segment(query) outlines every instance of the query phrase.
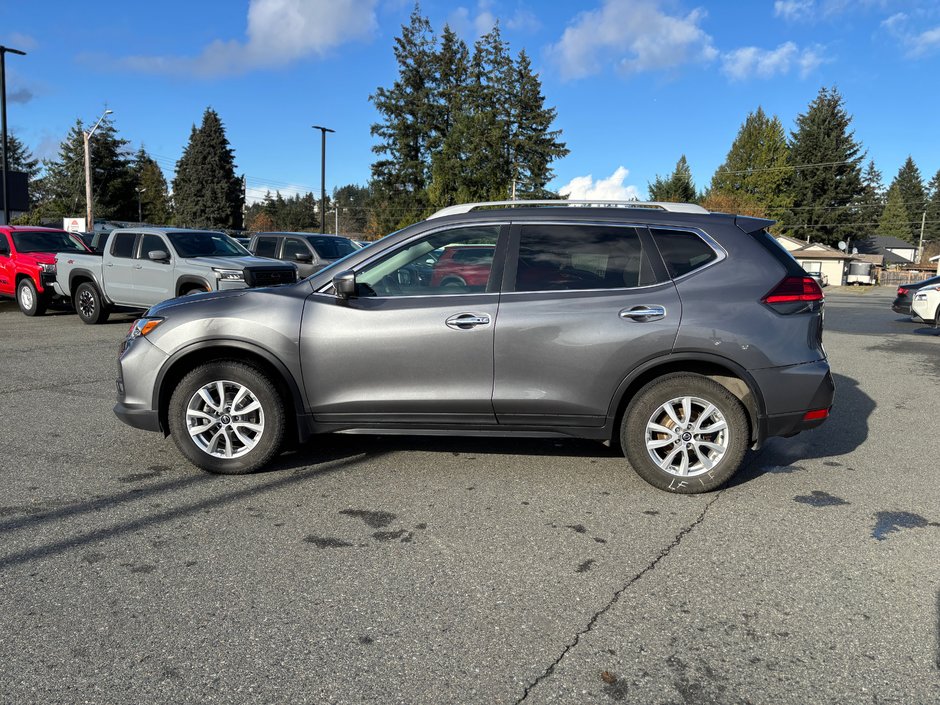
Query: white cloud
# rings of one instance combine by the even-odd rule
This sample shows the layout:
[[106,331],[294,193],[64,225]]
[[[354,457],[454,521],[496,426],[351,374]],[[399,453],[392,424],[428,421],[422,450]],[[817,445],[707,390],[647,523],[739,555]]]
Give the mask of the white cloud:
[[906,57],[911,58],[920,58],[931,54],[940,49],[940,25],[921,31],[917,31],[916,22],[904,13],[898,13],[881,22],[881,26],[904,47]]
[[530,32],[538,30],[541,25],[537,17],[531,12],[523,8],[518,8],[513,15],[507,18],[501,18],[497,15],[492,0],[479,0],[473,10],[465,6],[458,6],[448,16],[447,22],[452,29],[463,37],[468,37],[473,41],[490,31],[499,20],[501,26],[511,30]]
[[690,62],[709,62],[718,56],[711,37],[699,25],[706,16],[705,10],[697,9],[684,16],[668,15],[659,8],[659,0],[604,0],[600,9],[580,13],[566,28],[560,40],[549,48],[549,53],[560,68],[563,77],[568,79],[581,78],[598,72],[611,63],[625,74],[674,68]]
[[814,0],[776,0],[774,3],[774,15],[788,21],[794,21],[806,19],[811,19],[815,14],[815,4]]
[[2,42],[9,47],[28,52],[38,47],[38,41],[32,36],[20,33],[14,32],[6,35],[6,41]]
[[610,177],[595,181],[591,175],[575,177],[567,184],[559,189],[559,194],[573,200],[599,200],[603,201],[628,200],[639,200],[639,191],[636,186],[623,184],[630,172],[624,167],[620,165]]
[[768,79],[778,75],[785,75],[795,68],[799,71],[800,77],[804,78],[825,61],[820,47],[805,48],[801,50],[794,42],[787,42],[772,50],[767,50],[756,47],[745,47],[722,54],[722,70],[731,80],[740,81],[752,78]]
[[515,14],[506,20],[506,27],[514,31],[535,32],[542,28],[542,24],[536,15],[532,12],[528,10],[520,8],[515,13]]
[[369,39],[377,26],[375,7],[378,0],[250,0],[246,30],[247,40],[213,41],[198,57],[138,56],[125,57],[121,62],[127,68],[154,73],[187,73],[205,77],[240,74],[254,69],[280,66],[310,56],[323,55],[342,43]]

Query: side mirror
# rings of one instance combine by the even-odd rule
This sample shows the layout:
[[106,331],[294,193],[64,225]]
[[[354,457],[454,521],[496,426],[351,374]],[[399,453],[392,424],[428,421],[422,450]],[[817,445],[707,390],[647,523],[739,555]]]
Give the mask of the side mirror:
[[307,252],[299,252],[295,253],[294,257],[296,261],[304,263],[312,263],[313,257],[311,253]]
[[356,276],[354,272],[347,270],[334,275],[332,282],[337,296],[343,300],[356,296]]
[[148,252],[148,258],[153,261],[162,262],[169,260],[169,255],[166,251],[160,250],[152,250]]

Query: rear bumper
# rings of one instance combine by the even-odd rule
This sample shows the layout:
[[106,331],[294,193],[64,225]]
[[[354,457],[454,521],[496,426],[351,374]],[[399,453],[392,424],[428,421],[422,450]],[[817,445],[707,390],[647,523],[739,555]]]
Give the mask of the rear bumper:
[[835,386],[828,362],[823,360],[784,368],[758,370],[753,373],[764,395],[766,411],[758,420],[757,446],[761,445],[766,438],[776,436],[786,437],[818,427],[826,418],[805,419],[807,412],[831,409],[835,392]]

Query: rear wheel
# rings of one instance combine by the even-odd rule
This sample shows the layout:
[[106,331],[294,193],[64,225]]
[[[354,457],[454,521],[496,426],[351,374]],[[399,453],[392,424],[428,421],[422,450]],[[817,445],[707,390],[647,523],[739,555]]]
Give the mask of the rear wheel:
[[96,286],[90,282],[84,282],[77,287],[75,294],[74,307],[80,319],[87,324],[97,324],[107,322],[110,312],[104,303],[101,295]]
[[261,371],[240,362],[225,360],[207,363],[188,373],[178,384],[171,397],[168,410],[168,420],[171,434],[180,452],[195,465],[210,472],[221,474],[244,474],[260,468],[280,451],[285,431],[284,404],[274,384]]
[[45,313],[48,303],[47,297],[38,293],[35,285],[31,278],[25,277],[17,284],[17,300],[20,310],[27,316],[40,316]]
[[621,428],[621,445],[634,470],[647,482],[663,490],[679,493],[699,493],[714,490],[726,483],[740,467],[748,445],[749,427],[746,413],[740,401],[724,387],[710,379],[697,375],[680,373],[663,377],[647,385],[634,398],[627,410]]

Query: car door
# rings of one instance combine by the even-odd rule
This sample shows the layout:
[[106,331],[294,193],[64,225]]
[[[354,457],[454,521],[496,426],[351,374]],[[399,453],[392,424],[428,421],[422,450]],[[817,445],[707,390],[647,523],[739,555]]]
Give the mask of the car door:
[[9,296],[14,296],[15,272],[9,239],[6,233],[0,232],[0,293]]
[[494,409],[500,424],[525,424],[579,426],[602,426],[617,388],[628,373],[645,360],[671,352],[677,334],[681,313],[680,299],[645,228],[606,224],[580,224],[523,223],[514,225],[494,341]]
[[429,280],[414,276],[414,263],[440,247],[472,242],[493,245],[504,241],[508,230],[500,225],[477,226],[445,227],[404,243],[366,263],[357,270],[358,295],[342,300],[329,291],[312,294],[305,307],[300,340],[304,382],[310,409],[321,422],[391,426],[398,424],[494,424],[495,420],[491,401],[493,380],[493,333],[499,305],[498,284],[502,269],[498,255],[486,285],[458,290],[452,287],[431,286]]
[[[170,245],[161,235],[153,233],[142,233],[135,261],[136,276],[134,286],[135,294],[135,303],[143,305],[151,306],[175,295],[175,284],[173,251]],[[153,260],[149,259],[149,252],[159,250],[167,253],[168,257],[164,260]]]
[[137,263],[135,257],[138,233],[132,232],[116,232],[109,240],[109,247],[110,257],[104,256],[105,264],[103,271],[105,294],[111,301],[120,304],[138,304],[134,287],[134,282],[137,271],[135,267]]
[[[310,244],[304,239],[296,237],[286,237],[283,242],[281,255],[281,259],[291,262],[298,267],[299,277],[304,278],[319,270],[323,266]],[[304,257],[306,261],[297,260],[297,255]]]

